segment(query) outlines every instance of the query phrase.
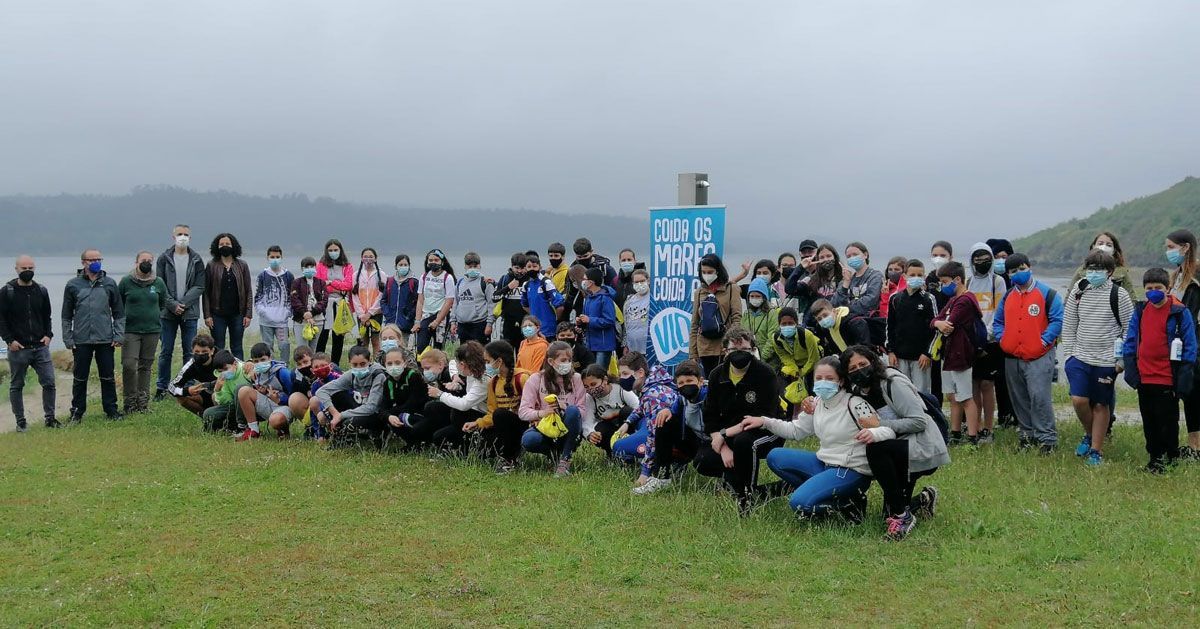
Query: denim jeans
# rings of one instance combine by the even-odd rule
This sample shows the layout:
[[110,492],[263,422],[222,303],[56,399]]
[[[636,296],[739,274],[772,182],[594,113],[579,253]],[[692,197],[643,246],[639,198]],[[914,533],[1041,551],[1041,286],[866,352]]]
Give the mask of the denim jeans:
[[[289,330],[288,326],[273,327],[260,324],[260,333],[263,343],[267,344],[271,350],[273,359],[288,364],[291,360],[291,348],[289,338]],[[279,351],[278,355],[275,352],[275,347],[278,343]]]
[[182,352],[182,358],[181,365],[191,359],[193,342],[197,333],[198,320],[177,320],[165,318],[161,318],[160,346],[156,386],[158,391],[165,391],[169,385],[171,378],[174,345],[178,334]]
[[212,332],[217,350],[225,348],[226,332],[229,334],[229,349],[237,360],[244,360],[243,347],[244,323],[241,314],[230,317],[214,316]]
[[27,348],[9,352],[8,359],[11,373],[9,390],[11,408],[18,425],[24,425],[26,420],[24,412],[23,389],[28,368],[32,367],[37,375],[39,383],[42,388],[42,399],[44,418],[48,421],[54,419],[55,412],[56,390],[54,369],[49,348],[44,346]]
[[86,410],[88,382],[93,358],[95,359],[99,376],[103,410],[107,416],[114,417],[119,414],[115,378],[115,350],[111,344],[77,344],[73,351],[73,381],[71,411],[71,419],[82,417]]
[[521,441],[522,448],[526,451],[532,453],[545,454],[551,458],[555,458],[555,453],[559,454],[558,458],[565,460],[570,460],[581,439],[581,415],[578,407],[570,406],[562,414],[562,419],[568,430],[567,434],[557,439],[552,439],[541,433],[534,427],[527,429],[523,435]]
[[823,507],[840,508],[869,487],[872,478],[848,468],[829,466],[818,459],[816,453],[810,451],[778,447],[767,455],[767,466],[778,476],[790,485],[796,488],[788,501],[792,509],[810,516]]
[[613,351],[594,351],[595,363],[608,370]]
[[[646,446],[649,435],[649,428],[644,425],[641,429],[627,435],[619,440],[613,445],[612,450],[613,456],[620,460],[630,462],[641,461],[646,453]],[[652,417],[647,421],[653,421]]]

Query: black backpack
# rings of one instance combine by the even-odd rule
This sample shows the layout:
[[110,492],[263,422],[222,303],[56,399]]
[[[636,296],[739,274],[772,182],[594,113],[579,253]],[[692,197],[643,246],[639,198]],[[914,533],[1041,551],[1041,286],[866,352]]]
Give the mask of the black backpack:
[[[918,395],[922,400],[924,404],[926,414],[930,417],[937,427],[944,441],[949,444],[949,425],[946,417],[942,410],[941,406],[936,398],[930,394],[915,388]],[[887,380],[887,391],[888,399],[892,399],[892,384],[894,377],[889,373]]]
[[[1115,282],[1111,282],[1109,298],[1109,303],[1111,311],[1118,325],[1123,330],[1127,327],[1121,320],[1119,312],[1119,303],[1118,295],[1119,287]],[[1088,279],[1084,278],[1079,280],[1076,286],[1077,291],[1074,294],[1074,299],[1077,305],[1082,298],[1083,292],[1089,285]]]

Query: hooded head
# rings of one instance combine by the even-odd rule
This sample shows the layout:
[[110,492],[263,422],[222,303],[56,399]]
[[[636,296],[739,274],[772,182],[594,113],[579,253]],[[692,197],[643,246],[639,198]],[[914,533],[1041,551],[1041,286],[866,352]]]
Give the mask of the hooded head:
[[969,260],[970,268],[976,277],[982,277],[989,276],[993,271],[993,265],[994,255],[991,246],[983,242],[977,242],[972,246]]
[[993,255],[997,255],[1003,252],[1007,255],[1012,255],[1014,251],[1013,247],[1009,240],[1000,238],[993,238],[986,240],[986,244]]
[[759,277],[757,277],[750,283],[747,295],[757,292],[761,294],[764,298],[764,299],[768,297],[770,293],[769,285],[765,280]]

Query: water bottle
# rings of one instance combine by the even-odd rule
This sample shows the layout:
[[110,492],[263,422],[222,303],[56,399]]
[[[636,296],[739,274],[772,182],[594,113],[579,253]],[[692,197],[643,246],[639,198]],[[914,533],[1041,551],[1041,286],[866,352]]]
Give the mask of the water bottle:
[[1123,358],[1123,347],[1124,339],[1119,338],[1114,341],[1113,352],[1113,358],[1118,360]]
[[1175,338],[1171,343],[1170,348],[1170,361],[1182,361],[1183,340],[1179,338]]

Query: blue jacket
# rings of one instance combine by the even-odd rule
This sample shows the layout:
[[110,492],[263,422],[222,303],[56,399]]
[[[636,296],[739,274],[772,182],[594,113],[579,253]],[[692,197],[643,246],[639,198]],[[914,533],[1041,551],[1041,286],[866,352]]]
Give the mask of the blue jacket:
[[[1197,340],[1195,323],[1189,310],[1182,303],[1172,302],[1167,321],[1167,338],[1168,348],[1173,339],[1180,338],[1183,342],[1181,361],[1172,361],[1172,369],[1176,392],[1185,396],[1193,390],[1197,355]],[[1127,331],[1123,349],[1124,377],[1129,385],[1136,388],[1140,383],[1140,374],[1137,363],[1138,351],[1140,344],[1140,318],[1147,303],[1137,302]]]
[[617,350],[615,299],[616,292],[611,286],[601,286],[598,292],[588,294],[584,301],[583,314],[589,318],[586,327],[586,347],[593,352],[608,352]]
[[521,303],[541,324],[541,333],[548,339],[555,339],[557,330],[557,314],[556,309],[562,306],[565,300],[563,296],[555,287],[551,279],[545,275],[540,274],[535,278],[526,281],[524,293],[521,298]]
[[397,325],[403,332],[411,329],[414,322],[417,297],[417,279],[410,276],[399,281],[394,277],[389,277],[385,289],[381,307],[385,324],[390,323]]

